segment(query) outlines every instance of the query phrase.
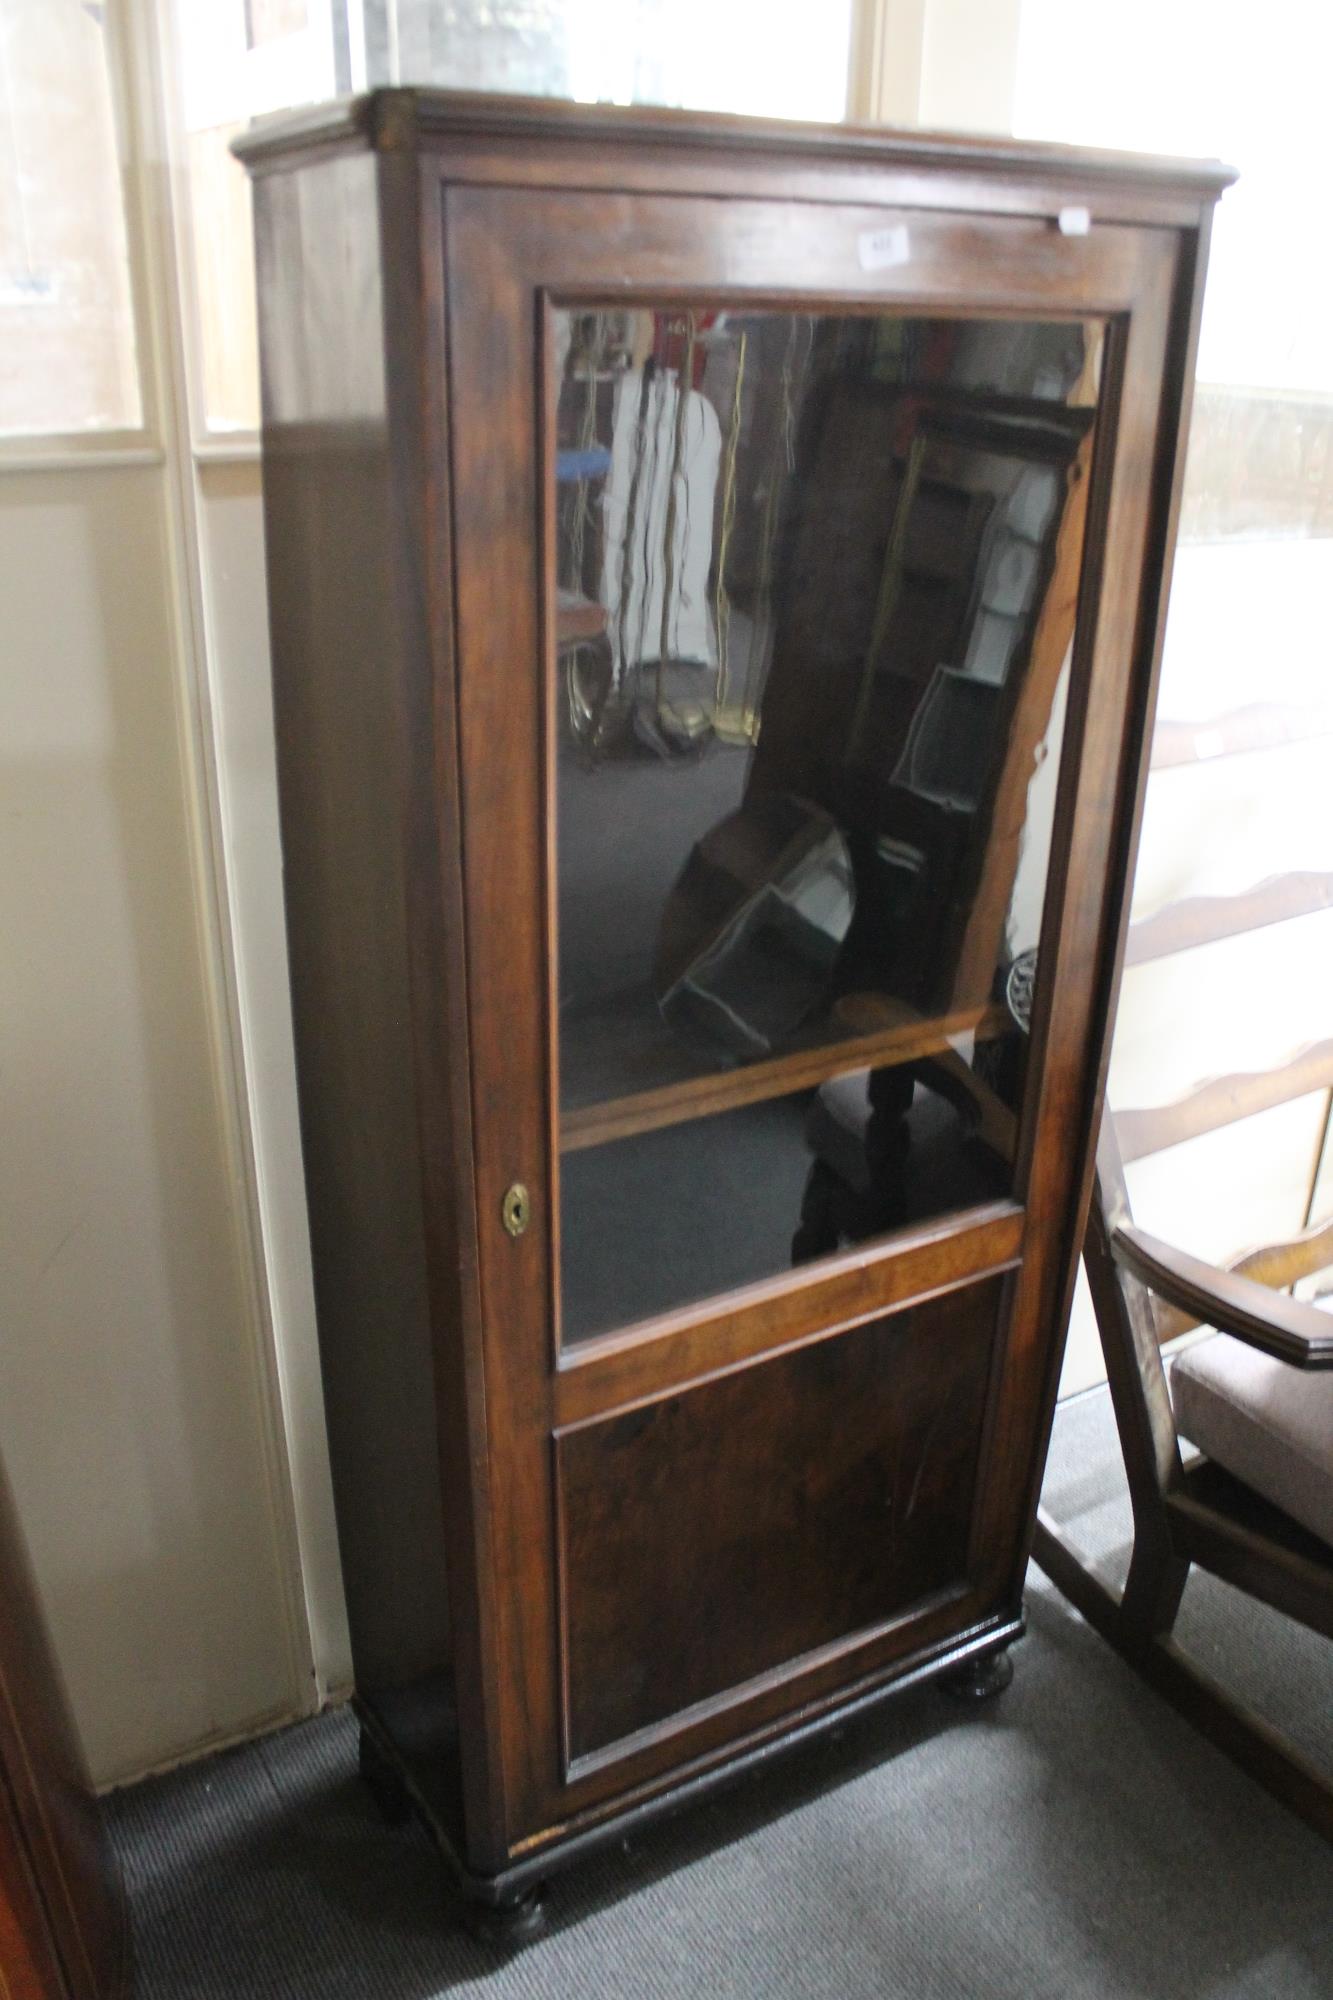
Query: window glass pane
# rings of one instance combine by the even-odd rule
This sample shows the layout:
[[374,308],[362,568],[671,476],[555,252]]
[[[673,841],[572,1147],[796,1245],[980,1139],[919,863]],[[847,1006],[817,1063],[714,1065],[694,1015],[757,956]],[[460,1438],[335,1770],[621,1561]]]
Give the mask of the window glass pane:
[[560,1095],[562,1328],[568,1341],[695,1301],[919,1221],[1011,1193],[1025,1087],[1027,1028],[1050,850],[1098,385],[1099,325],[715,311],[682,307],[557,312],[555,756]]
[[[1219,204],[1212,238],[1182,514],[1164,650],[1158,717],[1173,724],[1174,757],[1152,773],[1133,897],[1137,920],[1197,898],[1255,897],[1251,909],[1281,915],[1284,896],[1333,869],[1333,819],[1326,808],[1333,646],[1333,262],[1327,254],[1327,95],[1333,64],[1333,8],[1297,0],[1122,0],[1109,36],[1106,11],[1091,0],[1024,0],[1016,101],[1018,130],[1034,137],[1222,156],[1241,176]],[[1306,903],[1307,913],[1130,968],[1117,1018],[1111,1094],[1121,1106],[1171,1102],[1211,1075],[1262,1070],[1327,1032],[1327,995],[1333,971],[1328,914]],[[1328,1215],[1329,1170],[1310,1193],[1311,1160],[1299,1172],[1258,1118],[1198,1145],[1130,1168],[1135,1205],[1146,1225],[1208,1258],[1223,1260]]]
[[[1326,97],[1333,60],[1333,8],[1276,0],[1259,12],[1246,0],[1123,0],[1113,37],[1093,0],[1024,0],[1017,94],[1017,126],[1029,136],[1223,156],[1241,175],[1219,204],[1212,239],[1180,533],[1173,577],[1159,704],[1161,718],[1196,723],[1206,758],[1220,719],[1236,718],[1231,740],[1288,741],[1288,753],[1235,757],[1191,776],[1163,771],[1152,784],[1134,899],[1140,917],[1189,895],[1231,895],[1275,876],[1330,866],[1329,819],[1321,793],[1291,782],[1293,759],[1325,755],[1333,666],[1328,607],[1333,600],[1333,261],[1326,253]],[[1245,994],[1230,980],[1212,988],[1200,1014],[1231,1025],[1234,1068],[1244,1024],[1263,1015],[1262,985]],[[1327,964],[1311,960],[1310,1002],[1327,986]],[[1117,1045],[1126,1049],[1135,988],[1129,984]]]
[[10,436],[138,427],[141,414],[120,165],[102,7],[71,0],[0,0],[0,432]]
[[259,416],[250,196],[246,175],[228,153],[230,139],[255,115],[391,83],[567,97],[584,101],[641,102],[834,121],[845,115],[852,0],[624,0],[208,0],[177,0],[177,25],[204,422],[212,432],[257,427]]
[[[1221,741],[1288,742],[1287,754],[1236,756],[1195,774],[1162,771],[1152,783],[1134,897],[1139,917],[1190,895],[1232,895],[1272,877],[1330,866],[1329,818],[1320,792],[1290,782],[1294,758],[1325,754],[1333,663],[1328,607],[1333,600],[1333,261],[1326,253],[1326,95],[1333,59],[1333,8],[1276,0],[1259,12],[1243,0],[1124,0],[1113,37],[1093,0],[1024,0],[1017,94],[1018,127],[1029,136],[1223,156],[1241,178],[1219,203],[1212,239],[1180,529],[1164,650],[1159,716],[1196,725],[1205,761]],[[1255,942],[1255,988],[1211,987],[1199,1013],[1230,1027],[1233,1068],[1247,1024],[1262,1016],[1262,944]],[[1327,963],[1311,958],[1311,1036],[1318,1035],[1316,997],[1327,985]],[[1127,1051],[1135,985],[1128,984],[1116,1048]],[[1192,1069],[1167,1088],[1167,1095],[1198,1079]]]
[[186,196],[194,282],[195,332],[204,423],[213,432],[255,429],[260,421],[251,196],[246,174],[229,150],[231,141],[254,117],[331,98],[348,87],[337,61],[342,0],[211,0],[205,5],[179,0],[177,22]]
[[836,121],[845,115],[851,0],[608,0],[398,0],[391,12],[392,35],[375,27],[387,9],[365,0],[368,70],[372,81],[428,82],[443,86],[569,97],[582,101],[637,102]]
[[[1124,0],[1115,38],[1104,37],[1104,14],[1088,0],[1024,0],[1015,125],[1026,135],[1169,152],[1220,155],[1240,169],[1240,180],[1219,205],[1212,240],[1181,535],[1183,544],[1333,538],[1333,261],[1320,252],[1326,238],[1326,87],[1333,60],[1333,10],[1300,0],[1275,0],[1258,17],[1250,0]],[[1273,609],[1288,571],[1318,572],[1325,594],[1330,574],[1324,552],[1298,560],[1234,553],[1211,564],[1184,557],[1188,594],[1191,568],[1253,567],[1255,584],[1236,586]],[[1219,601],[1213,674],[1213,710],[1227,705],[1226,677],[1247,671],[1241,634]],[[1314,662],[1276,643],[1264,670],[1291,681],[1315,673]]]

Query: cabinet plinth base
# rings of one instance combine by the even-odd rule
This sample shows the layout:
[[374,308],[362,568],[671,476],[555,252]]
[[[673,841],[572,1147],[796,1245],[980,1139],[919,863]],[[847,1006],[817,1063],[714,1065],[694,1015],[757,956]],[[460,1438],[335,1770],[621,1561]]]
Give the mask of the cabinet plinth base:
[[411,1816],[412,1802],[408,1789],[394,1760],[380,1749],[363,1725],[359,1731],[358,1762],[359,1774],[386,1825],[395,1826],[403,1824]]
[[954,1700],[973,1703],[988,1701],[999,1695],[1011,1684],[1014,1672],[1013,1664],[1007,1646],[994,1651],[975,1656],[940,1677],[938,1683],[940,1690]]
[[[658,1793],[556,1838],[495,1873],[479,1874],[467,1864],[459,1800],[454,1796],[457,1777],[457,1723],[451,1707],[438,1685],[429,1703],[417,1696],[396,1706],[357,1703],[361,1716],[361,1771],[387,1818],[392,1818],[399,1799],[418,1815],[438,1848],[458,1896],[460,1921],[474,1937],[495,1948],[516,1948],[540,1936],[545,1926],[544,1894],[550,1878],[639,1829],[768,1768],[802,1745],[840,1736],[851,1722],[878,1712],[913,1687],[951,1681],[967,1694],[971,1683],[997,1694],[1013,1675],[1006,1648],[1024,1634],[1022,1608],[973,1628],[967,1638],[900,1666],[885,1679],[817,1715],[750,1744],[714,1766],[677,1779]],[[400,1734],[391,1721],[410,1716],[412,1724]]]
[[497,1952],[511,1952],[533,1942],[544,1934],[548,1926],[544,1890],[538,1888],[514,1894],[510,1899],[495,1903],[465,1898],[462,1907],[462,1921],[465,1928],[476,1941]]

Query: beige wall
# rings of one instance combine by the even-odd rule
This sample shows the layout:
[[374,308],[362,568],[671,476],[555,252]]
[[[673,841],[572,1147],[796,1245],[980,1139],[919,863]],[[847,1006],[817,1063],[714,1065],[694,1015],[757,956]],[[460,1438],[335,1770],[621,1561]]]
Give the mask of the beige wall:
[[4,831],[0,861],[0,1436],[90,1759],[99,1778],[112,1780],[295,1709],[308,1666],[297,1656],[288,1606],[289,1578],[237,1227],[237,1185],[225,1151],[191,857],[197,833],[181,764],[180,649],[171,607],[163,469],[150,466],[0,475],[0,749]]
[[1022,0],[857,0],[849,110],[854,119],[930,129],[1006,132],[1011,130]]
[[1005,133],[1011,130],[1018,52],[1021,0],[926,0],[918,120],[926,128]]
[[263,1267],[299,1559],[299,1575],[314,1667],[322,1690],[348,1687],[351,1671],[324,1421],[300,1143],[287,967],[267,620],[260,464],[256,458],[197,466],[196,519],[213,724],[213,745],[245,1079],[261,1226]]
[[107,1784],[313,1709],[348,1673],[313,1328],[286,994],[257,464],[199,466],[191,444],[185,330],[165,143],[163,10],[145,0],[108,13],[130,264],[135,274],[145,429],[101,444],[82,436],[0,444],[0,937],[0,1435],[93,1774]]

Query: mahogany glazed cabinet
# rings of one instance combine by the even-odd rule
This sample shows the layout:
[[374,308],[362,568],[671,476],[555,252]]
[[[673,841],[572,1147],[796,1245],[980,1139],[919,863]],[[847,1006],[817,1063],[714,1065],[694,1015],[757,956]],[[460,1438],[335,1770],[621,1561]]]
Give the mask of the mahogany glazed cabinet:
[[331,1447],[367,1775],[426,1814],[474,1903],[525,1922],[534,1885],[589,1845],[926,1676],[996,1687],[1013,1638],[1082,1220],[1148,729],[1209,223],[1223,169],[1018,145],[395,90],[254,128],[238,147],[254,177],[264,393],[264,480],[285,881],[305,1162]]

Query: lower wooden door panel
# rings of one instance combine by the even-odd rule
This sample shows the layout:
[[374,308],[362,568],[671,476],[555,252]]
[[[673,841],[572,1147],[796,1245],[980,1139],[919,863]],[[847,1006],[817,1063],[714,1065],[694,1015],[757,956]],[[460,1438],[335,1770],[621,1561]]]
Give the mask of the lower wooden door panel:
[[556,1439],[566,1776],[642,1746],[646,1733],[670,1733],[714,1706],[743,1698],[747,1685],[832,1646],[866,1637],[965,1583],[974,1500],[1004,1280],[996,1276],[563,1432]]

